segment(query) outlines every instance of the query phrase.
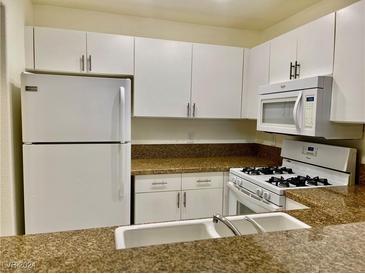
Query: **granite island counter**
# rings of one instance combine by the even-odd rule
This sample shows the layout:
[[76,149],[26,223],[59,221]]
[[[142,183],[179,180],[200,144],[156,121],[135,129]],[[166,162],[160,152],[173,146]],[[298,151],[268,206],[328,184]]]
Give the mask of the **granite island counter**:
[[114,243],[114,228],[102,228],[65,232],[0,238],[1,242],[1,271],[58,272],[365,272],[365,266],[365,199],[365,187],[361,186],[354,187],[333,187],[318,189],[288,191],[288,196],[311,207],[304,210],[288,211],[289,214],[312,226],[309,230],[288,231],[199,241],[119,250],[115,250]]

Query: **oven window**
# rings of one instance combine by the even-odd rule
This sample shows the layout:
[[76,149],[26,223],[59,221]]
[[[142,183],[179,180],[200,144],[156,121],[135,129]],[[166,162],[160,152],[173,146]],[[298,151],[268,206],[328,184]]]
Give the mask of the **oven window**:
[[262,123],[279,124],[290,125],[294,125],[293,108],[294,110],[295,101],[287,101],[285,102],[273,102],[263,103],[262,110]]
[[242,215],[255,214],[256,212],[252,210],[243,204],[239,202],[237,202],[237,215]]

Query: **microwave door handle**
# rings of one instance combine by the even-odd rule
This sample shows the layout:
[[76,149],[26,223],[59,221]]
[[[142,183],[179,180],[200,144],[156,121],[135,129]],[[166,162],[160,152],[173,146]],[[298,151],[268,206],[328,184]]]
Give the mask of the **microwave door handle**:
[[299,103],[300,103],[302,96],[302,92],[300,92],[296,100],[293,111],[293,115],[295,126],[299,129],[301,128],[298,120]]

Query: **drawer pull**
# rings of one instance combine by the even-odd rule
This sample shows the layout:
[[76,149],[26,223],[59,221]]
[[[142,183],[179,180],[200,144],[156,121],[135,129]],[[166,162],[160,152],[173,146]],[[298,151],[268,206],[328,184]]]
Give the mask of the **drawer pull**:
[[154,182],[151,184],[155,186],[156,185],[165,185],[168,183],[166,182]]
[[196,181],[198,183],[209,183],[212,181],[209,179],[201,179]]

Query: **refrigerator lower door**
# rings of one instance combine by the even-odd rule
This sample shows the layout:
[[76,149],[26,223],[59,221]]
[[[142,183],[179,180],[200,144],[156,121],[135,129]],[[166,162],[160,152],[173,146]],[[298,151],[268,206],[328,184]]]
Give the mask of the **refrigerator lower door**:
[[23,145],[24,171],[25,229],[27,234],[84,229],[88,228],[124,225],[130,224],[130,144],[59,144],[55,145]]
[[24,143],[42,143],[89,142],[125,142],[130,140],[131,91],[130,86],[130,79],[56,75],[22,73],[22,88],[21,92],[23,140]]

